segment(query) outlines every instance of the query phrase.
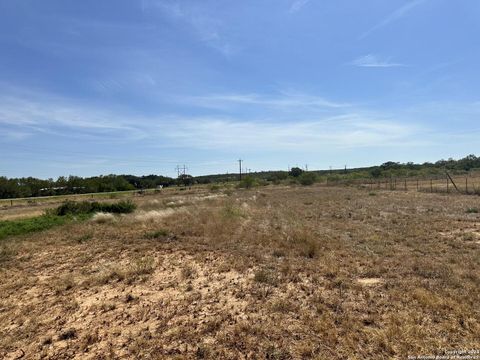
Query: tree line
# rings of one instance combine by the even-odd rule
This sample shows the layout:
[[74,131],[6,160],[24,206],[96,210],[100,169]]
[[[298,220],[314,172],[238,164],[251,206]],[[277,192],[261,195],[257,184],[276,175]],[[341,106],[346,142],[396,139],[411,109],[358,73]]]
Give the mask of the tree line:
[[[25,178],[12,178],[0,177],[0,198],[34,197],[39,196],[60,195],[147,189],[177,185],[189,186],[195,184],[206,184],[239,181],[239,174],[222,174],[199,176],[195,177],[185,174],[181,175],[176,179],[160,175],[135,176],[131,175],[112,175],[82,178],[77,176],[61,177],[55,180],[51,179],[44,180],[31,177]],[[299,182],[347,180],[365,178],[412,177],[423,177],[441,175],[448,171],[452,174],[463,174],[476,169],[480,170],[480,158],[472,154],[458,160],[451,159],[438,161],[434,163],[426,162],[422,164],[391,162],[387,162],[377,166],[361,168],[329,170],[308,171],[295,167],[287,171],[266,171],[249,173],[248,178],[262,184],[298,181]]]
[[165,187],[176,184],[176,180],[169,177],[154,175],[143,176],[123,175],[108,175],[83,178],[76,176],[72,176],[66,177],[62,176],[55,180],[51,179],[44,180],[31,177],[23,178],[12,178],[0,177],[0,198],[7,198],[30,197],[58,195],[77,194],[90,193],[123,191],[140,189],[155,188],[160,185]]

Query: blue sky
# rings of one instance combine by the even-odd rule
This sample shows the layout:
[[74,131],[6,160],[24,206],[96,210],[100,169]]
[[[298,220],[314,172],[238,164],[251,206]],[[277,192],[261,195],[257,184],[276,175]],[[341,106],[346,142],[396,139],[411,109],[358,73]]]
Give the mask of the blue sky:
[[449,0],[215,0],[81,0],[0,0],[0,177],[34,176],[45,178],[71,174],[83,176],[118,173],[175,175],[175,166],[185,164],[193,175],[237,171],[237,159],[241,157],[252,171],[308,164],[311,170],[372,165],[388,161],[432,161],[475,153],[479,156],[480,114],[480,2],[476,0],[453,1]]

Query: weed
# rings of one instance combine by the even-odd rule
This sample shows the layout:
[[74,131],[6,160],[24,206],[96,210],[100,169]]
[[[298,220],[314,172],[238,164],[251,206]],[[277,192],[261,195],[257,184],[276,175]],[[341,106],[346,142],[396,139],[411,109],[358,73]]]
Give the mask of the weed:
[[257,270],[254,275],[254,281],[258,283],[265,284],[273,286],[276,286],[278,283],[278,278],[271,269],[264,268],[260,268],[262,269]]
[[59,340],[66,340],[73,339],[77,337],[77,333],[75,329],[73,327],[62,332],[58,337]]
[[229,203],[224,207],[223,212],[224,217],[228,218],[243,217],[245,216],[245,210],[231,203]]
[[308,236],[301,236],[297,238],[296,237],[295,245],[297,246],[300,256],[311,259],[315,258],[318,253],[318,246],[316,241]]
[[479,213],[479,212],[478,208],[468,208],[466,211],[466,213]]
[[69,275],[62,276],[56,279],[52,284],[53,289],[54,289],[56,294],[61,294],[75,287],[75,282],[73,277],[71,274],[67,274]]
[[164,238],[168,236],[169,235],[168,231],[164,229],[161,229],[156,231],[147,233],[145,234],[145,238],[150,239],[155,239]]
[[77,243],[81,243],[80,244],[92,239],[93,238],[93,234],[89,233],[87,234],[85,234],[77,238],[76,241]]
[[281,298],[283,299],[278,299],[273,301],[271,304],[270,308],[273,312],[284,313],[292,312],[296,310],[297,308],[290,300]]
[[218,192],[221,188],[220,186],[216,184],[213,184],[209,186],[209,190],[212,192]]
[[132,264],[130,266],[127,272],[127,277],[131,278],[135,278],[138,276],[144,275],[148,275],[153,273],[155,269],[155,261],[153,257],[151,257],[147,256],[147,257],[138,258],[134,260]]
[[285,257],[286,255],[285,251],[282,249],[277,249],[272,252],[272,254],[273,256],[278,258]]
[[6,244],[0,243],[0,264],[4,262],[6,262],[10,260],[15,256],[17,255],[17,251],[16,247],[12,244],[8,243]]
[[181,275],[183,279],[191,279],[196,275],[196,271],[193,267],[189,266],[184,266],[181,271]]

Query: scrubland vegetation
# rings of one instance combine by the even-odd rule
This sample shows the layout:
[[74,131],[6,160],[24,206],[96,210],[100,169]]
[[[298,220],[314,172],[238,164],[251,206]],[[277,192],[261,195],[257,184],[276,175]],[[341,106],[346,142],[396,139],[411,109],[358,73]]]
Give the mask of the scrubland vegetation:
[[137,205],[130,201],[121,201],[117,203],[108,203],[90,202],[86,201],[80,202],[67,201],[55,208],[49,209],[41,216],[37,217],[14,220],[0,220],[0,240],[5,237],[30,233],[45,230],[58,225],[62,225],[68,222],[84,220],[88,218],[94,213],[130,213],[134,211]]
[[[0,357],[13,359],[25,354],[25,358],[119,358],[236,359],[240,358],[289,359],[372,359],[405,358],[409,355],[439,354],[446,349],[478,349],[480,329],[480,224],[478,197],[410,192],[369,191],[347,187],[300,186],[296,185],[233,189],[220,186],[159,194],[136,199],[134,212],[122,214],[105,213],[104,204],[95,206],[96,215],[79,221],[69,221],[48,230],[2,238],[0,246]],[[81,205],[68,204],[65,218],[73,215]],[[4,209],[0,214],[3,218],[12,210]]]

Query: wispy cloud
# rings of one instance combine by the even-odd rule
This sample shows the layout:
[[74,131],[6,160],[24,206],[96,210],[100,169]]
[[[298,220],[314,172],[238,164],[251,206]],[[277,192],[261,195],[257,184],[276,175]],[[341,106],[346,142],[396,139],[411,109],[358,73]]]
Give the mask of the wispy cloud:
[[[239,106],[257,105],[271,109],[265,113],[252,113],[252,117],[246,120],[236,112],[229,116],[206,115],[201,117],[162,114],[148,115],[134,115],[121,109],[111,109],[107,111],[94,104],[80,104],[52,96],[28,93],[0,97],[0,129],[12,140],[15,136],[19,142],[30,134],[40,136],[56,136],[79,139],[85,138],[102,139],[108,142],[124,141],[141,142],[143,146],[159,146],[163,148],[214,149],[230,149],[237,146],[254,150],[277,151],[282,152],[286,149],[309,150],[325,150],[329,147],[360,147],[407,143],[416,128],[381,116],[357,112],[347,104],[332,102],[317,96],[295,93],[284,93],[277,97],[257,94],[209,95],[197,98],[199,107],[204,102],[219,103],[233,103]],[[333,109],[331,114],[314,113],[304,112],[308,107]],[[286,115],[280,122],[277,117],[282,114]]]
[[236,93],[212,94],[197,96],[183,97],[178,100],[183,103],[201,107],[220,109],[227,109],[233,106],[256,106],[266,108],[281,110],[287,110],[298,111],[301,109],[337,109],[351,107],[353,104],[332,101],[323,97],[319,96],[296,92],[284,91],[276,95],[264,95],[256,93]]
[[376,55],[372,54],[367,54],[369,55],[362,56],[356,59],[349,64],[352,65],[362,67],[377,67],[382,68],[397,67],[401,67],[406,66],[405,64],[392,62],[389,58],[383,59],[385,58],[381,58]]
[[148,9],[158,9],[172,20],[181,22],[188,25],[192,30],[196,37],[203,43],[219,52],[226,57],[230,57],[241,49],[236,46],[227,38],[222,30],[223,24],[219,19],[206,14],[204,9],[190,5],[186,3],[175,0],[142,0],[142,9],[144,12]]
[[[291,153],[327,153],[333,149],[354,151],[361,148],[384,149],[391,147],[401,148],[442,144],[446,135],[444,129],[424,126],[424,119],[453,119],[469,124],[480,111],[479,103],[442,105],[442,112],[449,108],[447,115],[438,113],[439,106],[435,104],[396,111],[381,110],[373,111],[363,106],[332,101],[312,94],[285,92],[275,95],[239,93],[208,95],[195,97],[197,110],[201,108],[233,104],[238,107],[227,115],[220,115],[216,112],[194,111],[205,115],[188,115],[184,113],[172,113],[140,114],[117,107],[107,110],[95,103],[80,103],[49,95],[10,91],[8,96],[0,95],[0,138],[6,143],[29,144],[25,140],[28,136],[46,139],[94,139],[108,144],[129,142],[144,149],[162,149],[161,153],[173,152],[177,154],[179,150],[227,152],[240,148],[242,152],[271,153],[281,156]],[[254,111],[243,116],[249,106],[268,109],[264,112]],[[135,164],[151,166],[143,155]],[[330,111],[308,111],[311,107]],[[466,140],[471,141],[471,134],[465,134]]]
[[383,119],[378,119],[357,114],[349,114],[336,117],[312,120],[306,120],[282,123],[259,121],[242,121],[233,119],[207,118],[177,119],[174,126],[163,127],[164,135],[172,140],[178,146],[191,146],[201,149],[226,149],[234,147],[238,147],[252,151],[319,151],[336,148],[379,147],[412,145],[413,141],[410,137],[419,131],[418,127]]
[[9,132],[19,140],[35,134],[44,133],[72,137],[90,137],[105,138],[106,134],[118,139],[138,139],[145,137],[145,132],[138,126],[133,125],[128,118],[99,108],[90,104],[73,103],[65,99],[47,95],[35,94],[31,92],[21,92],[19,93],[0,96],[0,129]]
[[377,24],[365,32],[360,36],[360,40],[361,39],[365,38],[375,31],[391,23],[400,19],[413,9],[427,0],[414,0],[407,3],[394,11]]
[[310,0],[294,0],[291,4],[289,10],[290,13],[294,13],[297,12],[303,8]]

